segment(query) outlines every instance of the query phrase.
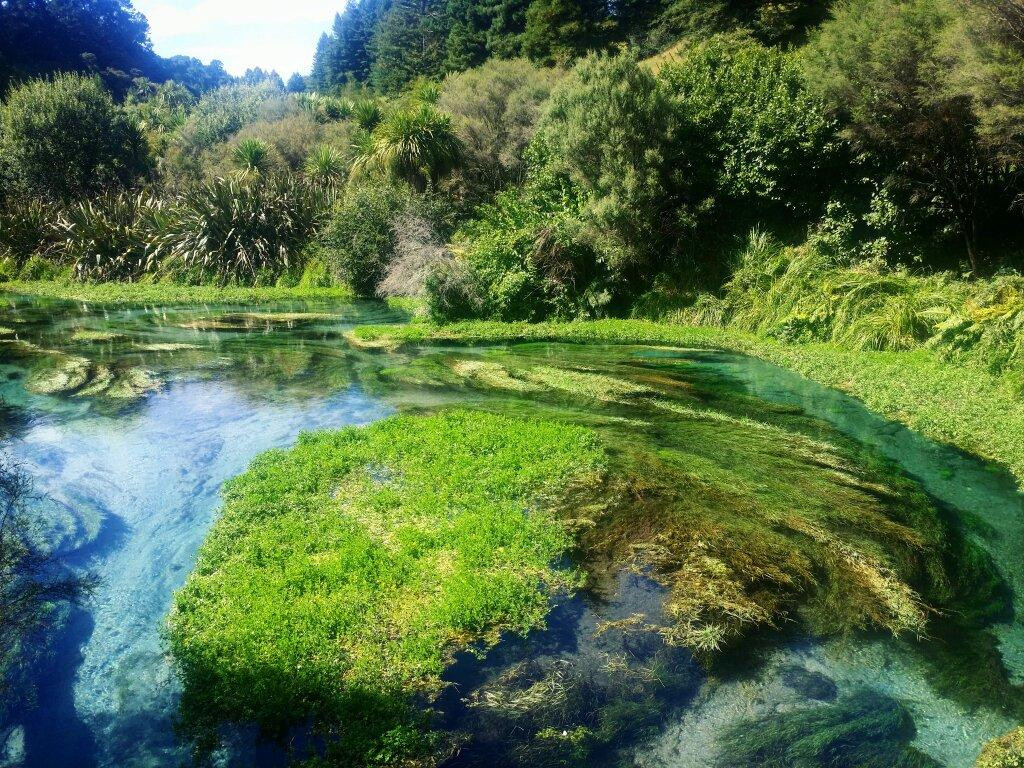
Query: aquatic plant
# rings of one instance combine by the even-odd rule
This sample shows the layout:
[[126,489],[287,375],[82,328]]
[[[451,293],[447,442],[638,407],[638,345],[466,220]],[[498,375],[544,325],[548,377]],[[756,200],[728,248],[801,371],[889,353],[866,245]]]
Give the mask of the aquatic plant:
[[[565,409],[593,422],[610,450],[610,470],[603,481],[566,500],[577,532],[577,551],[593,588],[600,590],[624,567],[649,575],[665,587],[668,625],[648,628],[707,657],[759,629],[784,627],[794,621],[818,634],[842,634],[876,628],[910,638],[928,636],[934,609],[955,605],[962,635],[986,642],[975,633],[1007,608],[1008,596],[988,557],[967,543],[913,483],[879,458],[834,434],[823,440],[820,425],[784,409],[778,413],[733,391],[695,387],[670,358],[626,366],[580,348],[521,346],[509,352],[494,351],[487,355],[427,354],[381,373],[391,386],[470,387],[481,393],[516,397],[517,407]],[[1001,665],[985,664],[994,677],[988,695],[1007,684]],[[944,688],[963,697],[962,682]],[[506,407],[496,398],[489,407]]]
[[719,740],[719,755],[715,764],[724,768],[802,768],[806,766],[829,766],[833,768],[939,768],[939,763],[910,745],[916,731],[908,711],[897,700],[869,691],[861,691],[842,698],[834,704],[797,710],[738,724],[729,728]]
[[1014,730],[986,744],[975,763],[974,768],[1022,768],[1024,764],[1024,727]]
[[310,717],[330,742],[329,753],[357,763],[398,762],[438,747],[418,736],[422,724],[413,707],[412,695],[437,693],[450,654],[469,645],[494,642],[502,631],[525,632],[543,622],[550,594],[575,584],[573,572],[556,570],[551,564],[570,544],[569,532],[546,511],[568,483],[591,476],[603,463],[602,453],[589,431],[553,421],[507,417],[457,410],[426,416],[399,416],[363,429],[304,435],[292,450],[268,452],[226,487],[224,511],[202,548],[194,573],[176,597],[169,621],[171,649],[184,683],[182,715],[194,732],[209,739],[220,721],[252,720],[274,735]]

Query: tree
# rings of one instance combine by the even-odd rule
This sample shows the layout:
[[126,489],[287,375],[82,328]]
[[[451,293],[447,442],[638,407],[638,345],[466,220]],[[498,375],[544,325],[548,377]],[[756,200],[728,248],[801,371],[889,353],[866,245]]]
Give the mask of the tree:
[[680,226],[690,210],[687,136],[681,135],[668,91],[653,73],[631,56],[589,55],[556,87],[530,147],[533,164],[530,183],[541,188],[553,185],[569,189],[564,195],[581,200],[581,215],[593,241],[617,275],[629,282],[672,260],[681,232]]
[[372,43],[373,59],[370,76],[372,84],[384,91],[397,91],[418,77],[438,78],[444,74],[445,42],[447,36],[445,10],[442,0],[395,0],[375,30]]
[[700,142],[702,159],[713,177],[706,196],[717,201],[712,215],[721,222],[730,222],[742,231],[776,221],[793,220],[803,226],[823,214],[823,205],[846,171],[837,122],[823,101],[809,91],[800,68],[791,54],[744,39],[718,35],[688,48],[660,71],[660,77],[668,84],[679,120],[689,124],[689,134]]
[[111,98],[98,79],[63,73],[50,80],[33,80],[12,90],[5,103],[0,108],[0,155],[5,156],[15,175],[17,187],[28,195],[57,199],[74,197],[112,185],[130,186],[148,169],[150,161],[146,143],[138,126]]
[[544,105],[561,76],[560,71],[538,67],[524,59],[507,60],[492,59],[480,67],[448,76],[444,81],[438,105],[441,110],[452,115],[455,129],[463,144],[467,172],[484,193],[492,193],[512,183],[520,181],[525,170],[523,157]]
[[523,35],[523,50],[531,59],[547,64],[564,64],[589,49],[596,48],[599,42],[599,30],[606,19],[605,5],[594,2],[580,2],[576,0],[533,0],[527,9],[525,29]]
[[421,193],[456,168],[462,158],[462,146],[453,128],[451,118],[428,105],[422,104],[409,109],[393,111],[375,128],[363,153],[357,159],[356,171],[377,169],[405,182]]
[[291,93],[301,93],[306,91],[306,80],[302,75],[295,71],[287,81],[287,90]]
[[[959,231],[973,273],[981,273],[983,259],[979,249],[980,228],[985,216],[998,211],[992,200],[1000,188],[1008,188],[1007,170],[979,139],[979,121],[970,97],[950,89],[952,58],[943,54],[943,44],[957,19],[949,6],[940,0],[843,0],[835,9],[833,19],[817,33],[807,51],[808,81],[844,121],[847,135],[857,150],[911,186],[917,203],[930,206]],[[1001,206],[1005,209],[1013,198],[1007,198]]]

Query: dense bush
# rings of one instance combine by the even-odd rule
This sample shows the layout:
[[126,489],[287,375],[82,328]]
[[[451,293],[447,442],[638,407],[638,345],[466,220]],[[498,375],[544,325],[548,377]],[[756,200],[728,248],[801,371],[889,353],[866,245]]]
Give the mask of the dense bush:
[[333,211],[321,239],[328,258],[336,272],[349,283],[358,296],[375,297],[378,286],[395,254],[396,237],[394,227],[397,217],[409,205],[409,195],[406,190],[387,184],[361,183],[351,187],[340,204]]
[[581,218],[588,228],[588,236],[611,270],[632,280],[673,259],[671,243],[677,240],[694,211],[686,192],[694,175],[690,167],[696,159],[689,154],[689,138],[681,134],[669,93],[658,78],[631,56],[588,56],[556,89],[531,145],[534,185],[569,185],[582,201]]
[[138,127],[114,101],[97,79],[62,73],[49,80],[32,80],[11,90],[0,109],[0,151],[17,191],[26,196],[49,199],[63,199],[99,191],[109,186],[129,185],[148,169],[150,162],[146,143]]
[[186,119],[169,153],[172,175],[198,178],[204,172],[201,157],[205,151],[231,138],[245,126],[263,121],[273,121],[296,113],[299,108],[293,99],[270,83],[266,81],[256,85],[237,85],[223,86],[204,95]]
[[524,59],[506,60],[493,59],[480,67],[448,76],[444,82],[438,101],[438,108],[452,115],[455,129],[464,147],[466,172],[484,193],[496,191],[511,182],[520,181],[524,170],[524,151],[532,136],[543,107],[561,74],[558,70],[537,67]]
[[327,201],[321,190],[296,178],[258,175],[248,178],[222,178],[198,184],[182,193],[153,243],[153,258],[163,271],[177,278],[195,282],[214,281],[220,283],[271,284],[285,271],[297,267],[300,256],[324,216]]
[[713,186],[707,196],[715,200],[714,216],[734,227],[749,226],[752,215],[774,225],[786,217],[805,224],[823,212],[823,202],[843,171],[838,125],[821,100],[812,95],[792,54],[733,38],[717,37],[690,47],[658,73],[670,92],[678,119],[691,126],[703,155],[702,162],[711,166]]
[[932,211],[960,237],[972,272],[986,270],[985,242],[994,232],[1005,237],[1007,225],[1020,231],[1020,215],[1007,216],[1016,199],[1017,169],[1002,160],[998,149],[979,139],[979,118],[972,97],[958,88],[957,57],[948,52],[948,41],[959,23],[955,5],[940,0],[844,0],[836,5],[832,19],[817,32],[805,55],[809,83],[842,119],[851,144],[875,164],[878,175],[891,174],[906,187],[912,204]]
[[38,199],[12,205],[7,211],[0,210],[0,259],[10,263],[16,272],[33,254],[46,254],[59,238],[58,230],[56,224],[59,211],[58,207]]

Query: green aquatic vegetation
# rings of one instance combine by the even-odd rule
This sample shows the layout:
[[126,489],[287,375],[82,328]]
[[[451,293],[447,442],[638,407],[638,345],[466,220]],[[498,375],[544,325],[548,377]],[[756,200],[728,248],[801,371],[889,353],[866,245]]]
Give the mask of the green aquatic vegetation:
[[35,359],[24,384],[29,391],[39,394],[69,394],[79,397],[102,397],[118,400],[133,400],[162,387],[160,379],[151,371],[134,367],[113,367],[100,363],[94,363],[87,358],[30,346],[26,352]]
[[514,663],[466,697],[468,716],[462,725],[474,738],[464,749],[487,757],[465,760],[470,765],[495,763],[516,766],[620,766],[630,745],[656,734],[673,701],[697,688],[699,676],[687,652],[664,644],[625,651],[625,643],[613,653],[602,652],[571,657],[538,656]]
[[506,407],[501,398],[513,392],[544,412],[544,403],[567,419],[597,411],[626,420],[606,419],[598,428],[610,452],[611,470],[600,485],[590,486],[568,503],[582,561],[597,588],[625,566],[650,575],[667,589],[666,610],[673,621],[658,630],[673,642],[709,654],[760,628],[781,627],[795,619],[823,635],[879,628],[898,636],[925,636],[932,610],[952,599],[949,564],[944,559],[953,532],[918,488],[893,469],[833,435],[831,442],[803,432],[820,430],[785,409],[751,418],[748,399],[717,388],[703,391],[668,360],[625,366],[592,353],[589,359],[564,346],[544,350],[526,346],[479,355],[447,353],[428,354],[385,372],[389,382],[442,387],[468,385],[493,396],[484,407]]
[[122,334],[114,332],[95,329],[77,328],[71,335],[71,341],[97,342],[112,341],[122,337]]
[[801,768],[813,766],[828,766],[832,768],[939,768],[939,763],[910,745],[915,733],[913,722],[907,710],[896,700],[870,691],[862,691],[842,698],[833,704],[776,714],[730,727],[719,740],[720,751],[715,764],[724,768]]
[[73,391],[83,387],[90,379],[91,362],[85,358],[55,352],[47,355],[34,368],[26,380],[26,387],[31,391],[42,394],[52,394]]
[[986,744],[975,763],[974,768],[1024,768],[1024,727],[1020,727]]
[[[591,477],[603,468],[603,453],[591,431],[558,422],[453,410],[430,415],[394,417],[366,428],[304,435],[292,450],[264,453],[247,472],[226,485],[224,511],[202,548],[193,574],[176,596],[169,622],[170,647],[184,684],[182,707],[185,722],[199,734],[211,735],[219,722],[254,721],[273,734],[310,718],[329,739],[333,756],[360,764],[403,761],[428,743],[406,737],[420,727],[412,696],[436,694],[442,686],[440,676],[455,651],[496,641],[502,631],[524,632],[543,623],[551,594],[574,586],[575,574],[552,567],[572,542],[568,531],[550,511],[568,485]],[[405,746],[387,759],[380,757],[396,740]]]
[[927,347],[906,351],[855,350],[832,343],[803,343],[785,342],[731,329],[634,320],[601,320],[581,322],[514,323],[470,322],[439,326],[427,323],[386,326],[362,326],[347,335],[348,342],[359,348],[383,349],[422,344],[487,344],[532,341],[668,345],[704,349],[725,349],[752,355],[795,371],[814,381],[849,393],[861,399],[867,407],[934,440],[949,444],[1006,466],[1024,485],[1024,405],[1011,382],[967,360],[952,363]]

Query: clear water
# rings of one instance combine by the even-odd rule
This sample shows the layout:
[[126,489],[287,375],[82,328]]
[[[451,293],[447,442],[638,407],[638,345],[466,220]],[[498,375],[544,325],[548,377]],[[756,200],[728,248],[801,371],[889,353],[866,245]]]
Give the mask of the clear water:
[[[42,512],[52,522],[53,538],[76,567],[90,568],[103,579],[93,601],[70,616],[56,638],[51,662],[38,672],[38,704],[0,730],[0,758],[28,766],[173,766],[188,760],[188,751],[173,730],[178,688],[165,654],[161,629],[173,590],[184,581],[217,509],[219,486],[264,449],[288,445],[301,430],[368,423],[406,405],[480,399],[477,390],[396,383],[379,372],[433,353],[475,358],[482,350],[368,355],[347,348],[341,335],[354,324],[401,319],[377,305],[342,306],[200,307],[107,310],[15,299],[0,309],[0,326],[14,330],[0,342],[0,396],[22,416],[6,448],[24,463],[47,499]],[[876,637],[824,641],[786,636],[761,649],[746,673],[707,676],[687,657],[672,662],[691,670],[685,695],[665,698],[665,719],[626,753],[626,761],[651,766],[707,766],[718,735],[727,724],[808,705],[807,693],[791,681],[794,666],[831,681],[839,695],[868,687],[904,701],[916,725],[915,746],[949,768],[969,766],[982,743],[1017,724],[997,708],[969,709],[934,692],[920,657],[904,643]],[[1019,556],[1024,530],[1024,501],[1009,476],[974,458],[936,444],[866,411],[858,402],[770,365],[737,355],[642,348],[612,350],[526,346],[523,353],[556,361],[614,359],[616,366],[654,366],[664,375],[716,382],[767,402],[793,406],[899,462],[929,493],[969,521],[1016,596],[1024,594],[1024,567]],[[556,606],[548,631],[523,643],[501,646],[483,662],[463,657],[450,674],[459,686],[440,707],[452,728],[483,727],[462,699],[526,656],[550,667],[568,660],[583,668],[612,653],[638,653],[623,635],[595,633],[598,622],[636,614],[657,615],[662,592],[644,579],[620,577],[611,595],[578,597]],[[93,380],[143,370],[155,385],[126,398],[81,394],[83,387],[57,392],[39,374],[68,362],[53,352],[86,360]],[[996,629],[1003,658],[1014,676],[1024,676],[1024,639],[1018,622],[1008,621]],[[224,763],[250,765],[266,756],[246,749],[220,757]],[[484,749],[462,753],[461,764],[487,763],[493,756]]]

